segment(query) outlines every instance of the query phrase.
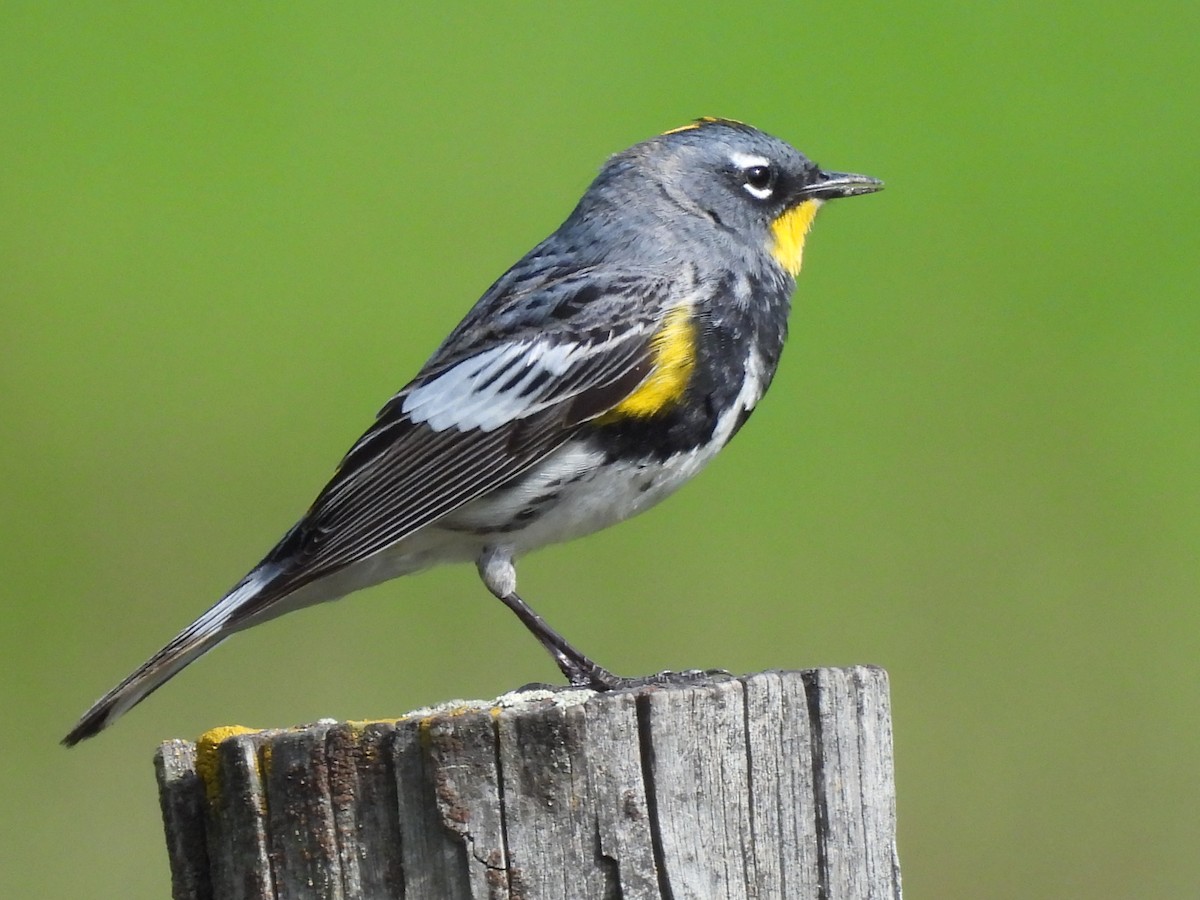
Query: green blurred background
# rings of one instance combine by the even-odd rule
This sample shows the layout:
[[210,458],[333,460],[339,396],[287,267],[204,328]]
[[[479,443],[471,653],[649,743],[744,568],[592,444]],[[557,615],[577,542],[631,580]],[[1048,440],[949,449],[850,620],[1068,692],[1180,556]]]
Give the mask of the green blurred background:
[[323,717],[384,717],[451,696],[485,697],[556,673],[547,657],[465,566],[427,573],[242,634],[192,667],[104,736],[69,753],[56,742],[91,701],[220,596],[302,512],[350,443],[496,275],[562,220],[607,154],[704,113],[740,118],[789,139],[824,165],[884,177],[886,193],[828,207],[810,243],[781,374],[753,422],[705,476],[651,514],[591,539],[538,553],[522,566],[523,593],[562,631],[620,673],[712,665],[738,670],[875,662],[892,673],[901,859],[910,898],[1200,896],[1200,691],[1197,686],[1200,576],[1200,319],[1196,229],[1200,10],[1194,2],[951,5],[913,4],[682,5],[449,5],[431,13],[389,4],[5,4],[0,9],[0,287],[5,339],[0,357],[4,595],[1,896],[163,898],[169,886],[150,758],[158,741],[227,723],[279,726]]

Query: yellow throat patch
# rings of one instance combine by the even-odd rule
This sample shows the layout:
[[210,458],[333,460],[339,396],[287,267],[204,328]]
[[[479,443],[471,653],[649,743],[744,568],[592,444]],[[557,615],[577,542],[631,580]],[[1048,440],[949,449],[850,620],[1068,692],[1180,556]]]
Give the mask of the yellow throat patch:
[[794,277],[801,271],[803,253],[806,237],[817,212],[822,204],[821,200],[811,199],[804,201],[780,215],[771,225],[773,238],[772,255],[780,265]]
[[695,364],[695,349],[696,327],[692,321],[690,307],[678,307],[667,314],[660,329],[654,334],[650,341],[653,360],[653,369],[644,381],[627,397],[597,420],[601,423],[625,417],[646,417],[659,412],[682,397]]

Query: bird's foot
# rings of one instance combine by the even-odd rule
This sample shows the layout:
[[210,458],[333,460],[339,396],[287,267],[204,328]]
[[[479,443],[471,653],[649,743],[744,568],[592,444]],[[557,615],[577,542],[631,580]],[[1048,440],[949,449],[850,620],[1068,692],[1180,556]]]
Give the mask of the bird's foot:
[[678,672],[667,670],[654,674],[642,676],[618,676],[599,666],[595,665],[587,670],[568,673],[568,679],[573,686],[604,692],[631,690],[654,686],[676,686],[694,684],[707,681],[724,681],[735,677],[725,669],[694,669]]

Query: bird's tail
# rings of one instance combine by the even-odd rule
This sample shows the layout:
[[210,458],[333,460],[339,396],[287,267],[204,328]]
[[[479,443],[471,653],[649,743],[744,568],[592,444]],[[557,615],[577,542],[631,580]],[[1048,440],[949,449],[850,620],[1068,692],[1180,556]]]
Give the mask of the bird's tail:
[[102,731],[189,664],[243,626],[248,605],[268,587],[278,573],[279,566],[265,564],[254,570],[221,600],[94,704],[60,743],[69,747]]

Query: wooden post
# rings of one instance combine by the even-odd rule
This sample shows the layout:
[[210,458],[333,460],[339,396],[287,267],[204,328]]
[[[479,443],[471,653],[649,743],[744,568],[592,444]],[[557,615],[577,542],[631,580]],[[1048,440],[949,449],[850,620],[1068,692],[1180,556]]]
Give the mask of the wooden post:
[[877,668],[856,668],[779,672],[606,694],[577,690],[518,692],[489,703],[458,702],[412,713],[394,722],[318,724],[288,731],[215,730],[197,742],[169,741],[155,756],[176,900],[282,900],[286,898],[452,900],[652,900],[901,898],[896,850],[891,726],[886,672]]

